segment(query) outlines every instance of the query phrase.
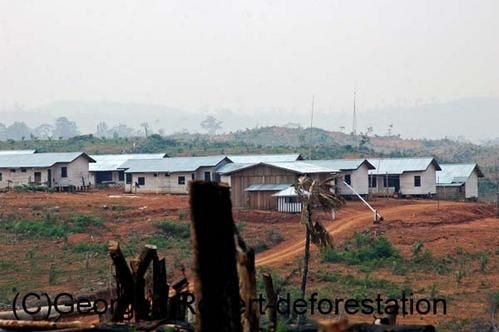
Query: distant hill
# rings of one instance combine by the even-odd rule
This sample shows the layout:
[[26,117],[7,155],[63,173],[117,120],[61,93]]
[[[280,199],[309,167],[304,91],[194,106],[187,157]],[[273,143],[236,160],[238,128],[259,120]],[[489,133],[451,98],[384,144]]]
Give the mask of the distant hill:
[[[121,123],[138,129],[141,123],[148,122],[154,131],[161,129],[168,134],[184,131],[195,132],[203,132],[200,123],[208,113],[223,121],[222,131],[226,132],[272,126],[307,127],[310,121],[310,110],[295,112],[284,110],[257,109],[245,112],[223,109],[202,112],[198,110],[185,110],[161,105],[134,103],[121,103],[102,101],[60,101],[29,110],[20,109],[12,110],[6,109],[2,111],[2,123],[10,123],[17,121],[24,121],[33,126],[46,122],[51,122],[59,116],[65,116],[78,123],[82,133],[94,133],[98,122],[105,121],[111,125]],[[462,141],[467,139],[476,142],[493,141],[499,138],[499,97],[476,97],[439,103],[432,103],[408,107],[358,108],[358,132],[364,132],[371,126],[375,134],[387,135],[389,125],[393,124],[392,134],[398,134],[405,138],[454,138]],[[316,111],[314,118],[315,125],[331,131],[341,130],[345,133],[351,132],[352,112],[326,112]]]

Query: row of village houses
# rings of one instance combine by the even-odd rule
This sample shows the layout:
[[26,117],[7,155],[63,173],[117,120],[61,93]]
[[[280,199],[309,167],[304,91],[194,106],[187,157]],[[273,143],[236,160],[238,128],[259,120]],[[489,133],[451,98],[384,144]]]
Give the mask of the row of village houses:
[[228,183],[231,188],[233,206],[241,208],[293,210],[297,203],[297,198],[292,186],[300,175],[307,175],[317,179],[326,179],[332,176],[337,176],[336,184],[337,193],[346,196],[362,195],[411,196],[431,197],[437,195],[444,198],[455,199],[476,199],[478,195],[478,178],[484,176],[476,163],[462,164],[440,164],[433,157],[423,158],[344,159],[330,160],[304,160],[300,154],[244,155],[226,155],[191,157],[170,157],[163,153],[151,154],[90,155],[80,152],[58,153],[38,153],[32,149],[19,151],[0,151],[0,188],[12,188],[16,186],[37,184],[59,189],[72,188],[84,188],[96,185],[114,185],[123,186],[125,192],[136,193],[162,193],[187,194],[189,181],[197,179]]

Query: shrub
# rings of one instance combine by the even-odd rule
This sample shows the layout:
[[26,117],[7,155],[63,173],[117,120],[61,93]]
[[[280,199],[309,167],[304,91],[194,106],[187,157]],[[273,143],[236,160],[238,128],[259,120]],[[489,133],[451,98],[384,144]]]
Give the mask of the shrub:
[[179,238],[186,239],[190,238],[190,225],[188,224],[170,221],[171,220],[167,220],[162,222],[158,224],[159,229],[165,234],[168,236],[175,238]]
[[80,232],[90,227],[99,227],[103,226],[103,219],[99,217],[90,215],[72,215],[70,218],[69,222],[73,225],[73,230],[76,232]]

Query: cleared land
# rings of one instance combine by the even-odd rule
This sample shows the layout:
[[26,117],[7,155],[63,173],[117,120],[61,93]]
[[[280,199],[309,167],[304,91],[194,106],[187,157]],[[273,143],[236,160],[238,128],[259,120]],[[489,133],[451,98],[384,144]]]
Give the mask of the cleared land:
[[[499,220],[495,218],[493,206],[476,203],[460,203],[417,200],[377,200],[372,202],[381,212],[386,220],[379,225],[373,225],[371,212],[358,202],[348,202],[347,206],[338,212],[336,221],[331,221],[328,213],[317,214],[333,236],[338,249],[338,255],[322,255],[313,246],[309,289],[325,297],[371,296],[374,292],[392,294],[403,289],[411,291],[417,297],[445,297],[448,301],[448,316],[413,316],[402,318],[402,322],[422,322],[437,323],[450,320],[488,319],[488,298],[499,291]],[[190,255],[188,197],[168,195],[124,195],[120,192],[98,191],[89,193],[0,193],[0,200],[0,303],[7,304],[17,291],[44,290],[51,292],[68,291],[76,294],[89,292],[107,287],[112,280],[110,261],[106,253],[105,243],[111,239],[119,240],[128,255],[133,255],[145,242],[158,245],[161,256],[166,256],[169,281],[181,277],[183,265],[189,277]],[[272,271],[278,284],[294,295],[300,282],[298,269],[303,249],[303,226],[298,223],[299,216],[265,211],[234,211],[234,217],[245,239],[258,251],[257,264],[260,271]],[[350,254],[360,250],[354,243],[369,251],[373,232],[383,235],[396,252],[381,258],[352,259]],[[361,320],[368,320],[372,317],[357,317]],[[362,237],[357,232],[366,232]]]

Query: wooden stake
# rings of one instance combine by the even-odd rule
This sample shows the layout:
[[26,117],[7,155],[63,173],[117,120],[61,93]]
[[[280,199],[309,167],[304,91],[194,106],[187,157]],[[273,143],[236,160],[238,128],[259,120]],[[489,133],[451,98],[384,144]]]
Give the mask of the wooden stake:
[[190,199],[192,222],[192,236],[194,259],[194,265],[193,269],[196,300],[197,304],[196,331],[201,332],[238,332],[242,331],[240,316],[240,305],[239,284],[236,263],[236,256],[234,231],[235,227],[232,216],[229,187],[210,182],[194,181],[190,185]]

